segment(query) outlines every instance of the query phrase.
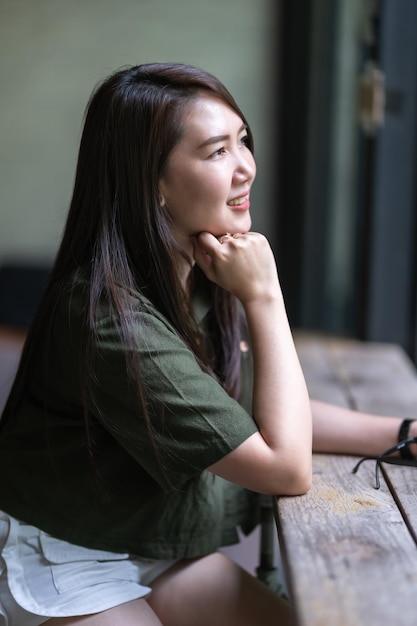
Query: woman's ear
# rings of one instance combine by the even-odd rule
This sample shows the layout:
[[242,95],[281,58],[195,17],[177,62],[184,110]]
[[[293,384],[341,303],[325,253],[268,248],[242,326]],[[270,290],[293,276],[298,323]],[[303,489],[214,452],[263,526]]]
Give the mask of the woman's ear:
[[158,183],[159,203],[161,207],[161,208],[166,207],[166,203],[164,195],[164,190],[165,186],[163,178],[160,178],[158,182]]

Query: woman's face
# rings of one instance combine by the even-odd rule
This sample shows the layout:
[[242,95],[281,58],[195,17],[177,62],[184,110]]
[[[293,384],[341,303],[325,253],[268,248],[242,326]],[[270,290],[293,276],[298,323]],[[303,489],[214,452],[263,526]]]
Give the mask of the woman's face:
[[183,121],[184,134],[170,154],[164,173],[160,180],[159,189],[163,205],[171,215],[175,228],[175,236],[185,250],[191,250],[192,246],[190,238],[205,230],[219,237],[226,233],[247,232],[251,226],[249,194],[256,174],[256,165],[252,154],[246,144],[247,132],[242,120],[232,109],[215,96],[203,94],[190,103]]

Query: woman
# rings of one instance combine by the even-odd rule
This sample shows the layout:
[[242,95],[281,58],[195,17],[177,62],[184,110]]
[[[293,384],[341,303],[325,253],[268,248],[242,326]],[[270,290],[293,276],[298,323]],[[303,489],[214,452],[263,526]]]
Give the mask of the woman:
[[29,334],[16,379],[1,421],[0,454],[0,529],[1,544],[0,613],[6,626],[67,625],[212,625],[291,624],[291,608],[257,580],[216,551],[219,546],[236,541],[236,524],[249,532],[256,523],[256,493],[297,495],[308,491],[312,480],[311,450],[376,455],[396,442],[401,419],[358,414],[310,401],[290,332],[273,255],[265,237],[251,231],[250,192],[256,173],[251,132],[246,119],[227,90],[215,77],[197,68],[176,64],[150,64],[120,70],[103,82],[93,94],[87,110],[69,216],[50,280]]

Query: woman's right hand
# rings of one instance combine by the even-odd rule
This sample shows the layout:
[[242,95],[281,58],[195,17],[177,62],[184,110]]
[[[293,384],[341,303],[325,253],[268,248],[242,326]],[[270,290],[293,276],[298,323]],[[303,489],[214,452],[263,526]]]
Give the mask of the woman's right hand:
[[229,235],[218,238],[204,231],[196,239],[194,250],[195,261],[205,273],[208,278],[233,294],[241,301],[245,311],[252,347],[254,374],[252,415],[257,424],[259,431],[209,468],[213,473],[247,488],[261,493],[293,495],[303,493],[310,487],[312,471],[311,440],[311,408],[304,379],[295,349],[282,295],[273,253],[266,238],[262,234],[250,232],[243,234]]
[[226,234],[219,238],[207,232],[202,232],[195,238],[194,257],[196,262],[210,280],[229,291],[239,299],[244,306],[255,300],[265,300],[282,298],[274,256],[267,239],[261,234],[253,232],[231,234]]

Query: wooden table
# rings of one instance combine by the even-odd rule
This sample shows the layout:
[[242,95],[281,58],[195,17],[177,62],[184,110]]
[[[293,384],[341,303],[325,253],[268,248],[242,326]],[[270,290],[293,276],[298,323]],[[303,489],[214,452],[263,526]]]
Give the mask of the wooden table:
[[[383,465],[380,491],[374,488],[375,462],[364,462],[356,475],[351,473],[356,461],[355,457],[315,454],[313,458],[313,486],[308,494],[298,497],[280,497],[277,502],[276,518],[285,576],[291,597],[296,607],[298,626],[412,626],[417,624],[417,467]],[[415,368],[402,349],[394,345],[330,339],[300,334],[295,339],[311,397],[373,413],[417,417],[417,376]]]

